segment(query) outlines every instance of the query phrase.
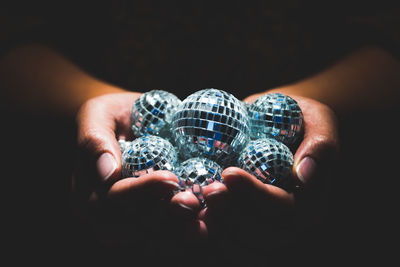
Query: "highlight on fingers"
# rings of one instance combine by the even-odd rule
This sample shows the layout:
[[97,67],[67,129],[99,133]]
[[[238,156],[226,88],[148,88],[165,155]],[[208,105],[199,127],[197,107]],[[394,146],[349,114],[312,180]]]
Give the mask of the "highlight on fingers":
[[253,175],[244,170],[237,167],[229,167],[223,171],[222,175],[226,186],[231,193],[239,196],[252,198],[261,200],[262,201],[266,201],[280,203],[286,205],[290,205],[294,203],[293,194],[288,192],[285,190],[275,186],[268,184],[264,184]]
[[108,193],[108,198],[113,200],[122,201],[131,201],[135,200],[137,201],[149,199],[159,199],[170,195],[179,188],[178,179],[173,173],[168,171],[161,170],[146,174],[136,178],[131,177],[122,179],[113,184],[110,189]]

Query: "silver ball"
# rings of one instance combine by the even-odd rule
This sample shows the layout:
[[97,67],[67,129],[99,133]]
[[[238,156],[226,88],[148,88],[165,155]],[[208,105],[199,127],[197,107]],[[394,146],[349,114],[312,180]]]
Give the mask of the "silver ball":
[[187,160],[183,162],[176,168],[175,173],[181,180],[184,187],[192,187],[195,183],[201,186],[205,186],[216,181],[222,182],[222,168],[215,162],[206,158],[196,157]]
[[249,116],[251,128],[250,134],[252,139],[265,138],[273,138],[286,144],[287,145],[292,145],[300,138],[303,131],[304,120],[302,112],[296,101],[291,97],[278,93],[272,93],[260,96],[253,104],[248,107]]
[[177,161],[177,154],[174,148],[170,142],[158,136],[149,135],[140,137],[132,141],[130,145],[125,149],[122,155],[122,178],[131,177],[137,177],[158,170],[166,170],[173,171]]
[[292,179],[293,155],[289,148],[281,142],[268,138],[263,138],[256,140],[251,140],[242,152],[238,160],[238,166],[243,169],[252,174],[258,179],[264,183],[275,185],[283,188],[287,188],[291,185]]
[[195,157],[201,155],[218,163],[224,167],[231,164],[249,140],[249,122],[244,104],[231,94],[222,90],[214,89],[204,89],[190,95],[185,99],[173,118],[172,127],[172,133],[177,146],[184,159]]
[[131,123],[131,129],[136,137],[142,136],[147,134],[158,135],[164,138],[170,138],[170,125],[173,115],[181,104],[181,100],[171,93],[161,90],[152,90],[141,95],[134,103],[131,109],[130,119]]

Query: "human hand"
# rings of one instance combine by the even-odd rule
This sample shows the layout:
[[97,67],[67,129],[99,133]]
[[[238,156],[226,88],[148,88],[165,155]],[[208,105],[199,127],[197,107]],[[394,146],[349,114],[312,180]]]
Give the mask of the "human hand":
[[[305,124],[304,137],[294,155],[293,176],[298,187],[293,193],[269,184],[264,184],[254,176],[237,167],[228,167],[222,174],[225,184],[215,183],[204,188],[203,193],[208,207],[200,213],[200,218],[204,220],[211,235],[223,236],[243,243],[250,244],[255,247],[264,247],[268,245],[279,247],[279,242],[292,242],[292,238],[299,227],[298,223],[306,224],[316,218],[298,218],[294,216],[304,211],[304,207],[298,208],[306,203],[312,206],[314,202],[318,202],[317,198],[322,194],[324,179],[329,172],[332,163],[332,159],[338,151],[338,135],[336,118],[332,110],[323,104],[308,98],[296,96],[290,96],[297,101],[303,112]],[[261,95],[252,95],[244,100],[248,102],[252,102]]]
[[136,242],[139,236],[148,239],[152,237],[159,238],[163,235],[174,232],[173,228],[179,227],[181,236],[185,237],[185,232],[201,234],[204,226],[196,220],[196,214],[199,208],[199,204],[195,196],[186,192],[173,193],[178,189],[178,178],[170,171],[157,171],[135,178],[129,177],[121,180],[121,153],[117,139],[124,139],[129,140],[133,138],[130,127],[129,115],[132,104],[140,95],[140,93],[123,93],[103,95],[89,100],[81,108],[77,116],[78,132],[78,165],[74,181],[74,194],[80,206],[87,202],[89,209],[96,218],[96,224],[102,224],[99,231],[105,242],[112,240],[112,242],[129,242],[133,235]]

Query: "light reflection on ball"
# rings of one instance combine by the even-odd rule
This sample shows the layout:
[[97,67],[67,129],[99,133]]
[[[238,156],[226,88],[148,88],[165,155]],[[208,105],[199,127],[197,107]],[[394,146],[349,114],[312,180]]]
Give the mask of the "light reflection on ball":
[[224,167],[230,164],[246,144],[249,139],[249,132],[250,128],[246,110],[244,104],[231,94],[222,90],[214,89],[203,89],[188,96],[182,103],[178,111],[174,114],[172,125],[172,133],[177,146],[184,159],[200,156],[206,157],[220,164]]
[[301,136],[303,129],[303,124],[304,124],[302,111],[295,100],[288,96],[278,93],[272,93],[260,96],[253,104],[248,107],[249,116],[251,128],[250,134],[252,139],[267,138],[273,138],[288,145],[294,144]]
[[170,142],[158,136],[149,135],[147,136],[140,137],[132,141],[130,145],[125,149],[122,155],[122,177],[138,177],[144,174],[159,170],[166,170],[173,171],[177,161],[177,154],[174,148]]
[[123,153],[127,147],[128,147],[132,144],[131,143],[130,141],[127,141],[123,139],[119,139],[118,142],[120,149],[121,153]]
[[242,152],[238,160],[239,167],[254,175],[258,179],[264,183],[271,184],[284,188],[291,186],[291,175],[293,163],[293,155],[289,148],[281,142],[268,138],[261,138],[263,139],[254,140],[249,142]]

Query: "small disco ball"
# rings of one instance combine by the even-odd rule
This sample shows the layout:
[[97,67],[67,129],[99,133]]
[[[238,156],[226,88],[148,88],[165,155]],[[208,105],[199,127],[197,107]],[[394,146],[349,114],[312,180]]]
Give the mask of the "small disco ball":
[[273,138],[286,144],[287,145],[292,145],[298,140],[302,133],[304,121],[302,112],[296,101],[290,97],[279,93],[272,93],[260,96],[248,109],[251,128],[250,134],[252,139],[267,138]]
[[292,178],[293,154],[287,146],[280,142],[270,138],[260,138],[262,139],[253,140],[249,142],[242,152],[238,160],[238,166],[243,169],[252,174],[258,179],[264,183],[270,184],[287,189],[291,186]]
[[147,134],[156,135],[166,138],[170,138],[170,132],[169,130],[173,115],[181,103],[181,100],[173,94],[162,90],[152,90],[141,95],[134,103],[131,109],[130,119],[133,132],[136,137],[142,136]]
[[194,183],[201,186],[205,186],[216,181],[222,182],[222,168],[215,162],[209,159],[205,158],[196,157],[187,160],[183,162],[177,167],[175,171],[176,175],[180,178],[182,182],[184,187],[192,187]]
[[226,166],[232,162],[249,140],[249,132],[250,128],[246,110],[242,102],[231,94],[222,90],[214,89],[203,89],[188,96],[174,115],[171,130],[176,144],[184,159],[195,157],[201,155],[215,161],[221,165]]
[[206,204],[203,196],[202,187],[212,183],[216,181],[222,182],[222,168],[215,162],[209,159],[205,158],[196,157],[187,160],[181,163],[175,170],[175,174],[179,177],[181,190],[184,189],[190,189],[199,201],[201,206],[205,207]]
[[151,135],[147,135],[138,138],[132,141],[130,145],[125,149],[122,155],[122,178],[131,177],[138,177],[144,174],[159,170],[166,170],[173,171],[177,160],[177,154],[174,148],[170,142],[160,137]]

